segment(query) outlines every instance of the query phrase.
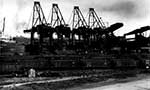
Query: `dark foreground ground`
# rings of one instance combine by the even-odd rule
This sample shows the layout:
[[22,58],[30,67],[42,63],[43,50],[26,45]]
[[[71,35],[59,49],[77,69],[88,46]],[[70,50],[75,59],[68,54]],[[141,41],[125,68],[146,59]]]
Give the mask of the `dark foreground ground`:
[[[142,73],[136,70],[131,70],[127,73],[122,72],[120,73],[109,74],[103,75],[99,74],[91,75],[81,76],[77,76],[58,78],[46,77],[28,78],[13,78],[1,79],[0,86],[0,90],[85,90],[83,89],[91,90],[95,90],[96,87],[100,87],[114,84],[119,83],[124,83],[134,81],[140,80],[148,78],[150,78],[149,75],[149,74]],[[98,88],[97,90],[99,90]]]

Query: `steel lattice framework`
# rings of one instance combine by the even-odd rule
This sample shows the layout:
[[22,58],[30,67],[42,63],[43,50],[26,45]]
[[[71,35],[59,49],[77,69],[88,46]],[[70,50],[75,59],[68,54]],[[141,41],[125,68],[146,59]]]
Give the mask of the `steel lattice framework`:
[[32,28],[34,26],[35,28],[36,25],[47,24],[47,22],[43,12],[42,8],[40,4],[40,2],[34,2],[33,11],[32,25]]
[[81,11],[80,10],[78,6],[74,6],[73,15],[73,22],[72,27],[73,29],[77,29],[79,27],[83,27],[83,26],[87,27],[87,24],[83,16]]
[[51,20],[51,24],[53,27],[62,25],[66,25],[65,21],[60,10],[58,6],[58,4],[53,4],[52,7],[52,13]]
[[88,26],[93,29],[94,28],[102,28],[102,29],[106,28],[104,23],[101,18],[99,18],[97,14],[94,9],[95,8],[89,8],[89,13],[88,22]]

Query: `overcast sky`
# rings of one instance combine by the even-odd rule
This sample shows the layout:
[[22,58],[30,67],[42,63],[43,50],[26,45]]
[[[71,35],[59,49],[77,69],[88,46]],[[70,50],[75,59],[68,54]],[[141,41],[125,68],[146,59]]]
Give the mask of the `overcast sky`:
[[[114,33],[117,35],[123,35],[123,34],[133,30],[142,26],[150,25],[150,9],[149,4],[150,6],[150,0],[37,0],[41,2],[41,5],[43,9],[44,13],[47,19],[51,11],[52,3],[58,3],[60,9],[63,15],[66,22],[67,24],[69,20],[72,12],[73,10],[73,6],[79,6],[86,20],[87,20],[87,17],[88,9],[92,7],[93,8],[95,8],[95,10],[99,16],[100,17],[102,17],[103,21],[109,23],[109,25],[110,25],[117,22],[123,22],[125,26],[119,29]],[[5,17],[6,17],[6,25],[5,34],[15,35],[18,34],[23,34],[23,30],[27,28],[28,24],[31,25],[31,23],[29,23],[31,16],[32,11],[33,3],[35,0],[0,0],[0,23],[2,26],[2,18]]]

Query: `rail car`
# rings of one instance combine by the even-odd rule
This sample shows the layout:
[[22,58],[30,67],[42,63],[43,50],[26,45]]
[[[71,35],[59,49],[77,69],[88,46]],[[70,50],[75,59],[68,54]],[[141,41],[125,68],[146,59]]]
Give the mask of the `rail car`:
[[137,67],[138,63],[136,60],[130,59],[118,59],[112,55],[107,55],[91,56],[91,57],[84,55],[59,55],[39,56],[41,55],[35,56],[37,55],[33,56],[34,55],[30,56],[10,56],[6,58],[5,56],[1,56],[0,59],[0,73],[2,74],[19,73],[23,74],[24,73],[30,69],[33,68],[37,71],[49,70],[49,71],[53,70],[57,71],[63,70],[61,71],[68,70],[79,70],[96,69],[108,69],[125,68],[133,68]]

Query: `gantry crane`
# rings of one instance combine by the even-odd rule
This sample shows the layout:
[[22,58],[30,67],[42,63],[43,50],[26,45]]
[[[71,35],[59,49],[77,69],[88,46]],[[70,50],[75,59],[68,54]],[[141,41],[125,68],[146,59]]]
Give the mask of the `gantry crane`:
[[103,21],[101,17],[100,19],[97,14],[94,9],[95,8],[89,8],[88,27],[89,25],[91,35],[90,36],[91,45],[94,47],[97,47],[95,48],[100,49],[101,47],[101,49],[105,47],[107,49],[113,48],[112,47],[117,45],[119,43],[117,43],[120,37],[119,38],[114,35],[114,31],[118,29],[123,26],[123,23],[117,23],[113,24],[109,27],[106,27],[106,26]]
[[90,36],[89,41],[89,45],[93,48],[94,47],[98,49],[99,47],[100,49],[100,44],[102,44],[101,41],[102,43],[101,36],[102,38],[102,33],[106,27],[104,23],[101,18],[99,18],[97,14],[94,9],[95,8],[89,8],[88,19],[88,26],[90,31],[89,34]]
[[85,33],[85,31],[86,31],[88,26],[87,23],[84,18],[81,11],[80,10],[78,6],[74,6],[73,15],[72,30],[73,28],[72,33],[73,31],[73,37],[75,33],[77,35],[79,36],[79,40],[81,40],[81,35],[82,37]]
[[39,32],[39,28],[38,27],[42,25],[47,25],[47,22],[42,9],[40,3],[41,2],[36,2],[38,1],[34,2],[33,11],[32,21],[32,25],[31,29],[27,30],[24,30],[25,33],[28,32],[26,33],[30,32],[31,34],[31,45],[35,44],[34,43],[34,36],[35,32]]
[[67,24],[66,24],[62,14],[58,6],[58,4],[54,4],[52,5],[52,9],[51,22],[50,23],[53,28],[55,28],[55,32],[56,32],[58,36],[58,40],[59,39],[63,40],[63,38],[69,38],[70,40],[70,35],[71,31]]
[[101,33],[105,30],[103,29],[106,29],[106,27],[101,17],[100,19],[97,14],[94,9],[95,8],[89,8],[89,12],[88,15],[89,13],[88,18],[88,25],[91,30],[92,28],[91,33],[91,34],[94,39],[94,40],[98,39],[99,36],[103,34]]
[[[40,4],[40,2],[35,1],[34,3],[33,10],[32,25],[31,29],[27,30],[24,30],[25,33],[29,33],[30,31],[31,35],[31,39],[30,44],[28,48],[31,49],[29,48],[34,48],[31,50],[36,50],[40,51],[41,50],[43,46],[44,38],[48,38],[50,39],[49,42],[51,42],[52,35],[53,31],[53,28],[49,26],[48,25],[46,19],[44,15],[44,13]],[[35,40],[35,36],[34,38],[35,33],[37,33],[39,37],[38,36],[38,41]],[[38,51],[33,51],[33,53],[36,52]]]
[[[72,25],[72,43],[73,45],[77,45],[76,42],[77,41],[78,43],[79,46],[80,44],[82,45],[77,47],[84,47],[86,44],[87,46],[86,42],[88,42],[88,26],[86,21],[82,14],[82,13],[79,8],[78,6],[74,6],[73,14]],[[78,38],[78,40],[77,40],[76,39],[75,36],[79,37]],[[81,43],[84,41],[85,43]]]
[[149,46],[150,42],[149,44],[150,38],[145,36],[144,37],[144,32],[148,31],[149,29],[150,31],[150,26],[143,26],[145,27],[141,27],[132,31],[128,33],[124,34],[124,36],[131,35],[135,35],[135,38],[131,38],[127,39],[127,45],[126,45],[129,50],[134,50],[139,51],[143,49],[145,49],[149,50]]

